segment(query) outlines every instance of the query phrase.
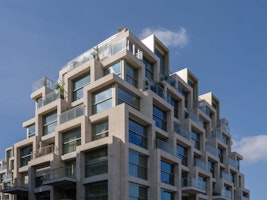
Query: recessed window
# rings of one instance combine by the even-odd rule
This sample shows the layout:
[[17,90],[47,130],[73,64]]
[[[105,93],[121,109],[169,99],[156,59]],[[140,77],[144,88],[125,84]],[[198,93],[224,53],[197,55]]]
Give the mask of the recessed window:
[[79,99],[83,98],[83,87],[90,82],[90,75],[88,74],[84,76],[79,78],[79,79],[73,81],[73,86],[72,97],[73,101],[75,101]]
[[163,161],[161,161],[161,182],[172,185],[174,185],[174,166],[171,164],[167,162]]
[[157,127],[165,131],[166,131],[167,126],[165,125],[167,124],[166,119],[166,112],[157,107],[158,106],[153,105],[153,119],[155,122],[156,127]]
[[27,133],[28,137],[31,137],[35,135],[35,124],[33,124],[27,127]]
[[138,177],[143,179],[147,179],[147,157],[143,156],[136,152],[131,150],[129,150],[129,174],[132,176]]
[[132,86],[137,87],[138,74],[137,71],[138,73],[137,69],[134,68],[127,63],[125,63],[126,67],[125,68],[125,78],[126,82],[127,82],[132,85]]
[[149,61],[149,60],[144,57],[143,60],[143,62],[145,66],[145,74],[146,78],[150,79],[148,80],[153,80],[154,78],[153,79],[154,75],[154,71],[153,73],[154,70],[153,63]]
[[57,125],[57,113],[55,112],[44,116],[43,119],[43,135],[47,135],[55,131],[55,129]]
[[167,101],[173,106],[174,112],[174,117],[178,119],[178,101],[174,99],[171,95],[168,94],[167,97]]
[[102,182],[98,182],[87,184],[86,185],[86,199],[89,200],[108,200],[108,181],[100,181]]
[[103,149],[99,149],[92,151],[88,152],[86,155],[86,173],[85,171],[86,177],[88,177],[93,176],[101,174],[104,174],[108,172],[108,155],[107,148],[101,148]]
[[177,151],[177,156],[181,161],[183,165],[187,166],[187,148],[182,146],[178,144],[177,145],[176,147]]
[[161,200],[174,200],[174,193],[171,192],[163,189],[161,189]]
[[193,131],[191,133],[191,137],[193,145],[196,149],[200,150],[200,135],[197,133]]
[[137,122],[130,119],[129,122],[129,142],[141,147],[146,148],[147,148],[147,137],[146,128],[142,125],[138,123]]
[[140,104],[139,97],[135,95],[120,87],[118,87],[118,105],[124,103],[125,103],[139,110],[140,106]]
[[27,165],[28,163],[32,158],[32,146],[30,145],[31,146],[24,147],[20,149],[20,166],[22,167]]
[[160,73],[163,75],[165,75],[166,71],[165,60],[166,59],[164,54],[159,51],[160,50],[155,49],[155,54],[159,57],[160,61]]
[[224,150],[223,149],[219,147],[218,150],[218,156],[221,163],[223,163],[224,159],[224,154],[223,156]]
[[106,110],[110,109],[112,106],[112,88],[109,88],[105,90],[95,94],[93,97],[93,114],[99,113]]
[[92,140],[97,140],[108,136],[109,131],[108,126],[108,121],[102,121],[102,122],[95,124],[92,125]]
[[208,161],[208,168],[209,172],[211,172],[213,178],[215,178],[215,166],[214,162],[213,162],[209,160]]
[[64,154],[76,151],[76,147],[80,145],[81,143],[81,132],[80,128],[75,128],[77,129],[74,129],[65,133],[63,133],[63,154]]
[[147,200],[147,188],[146,186],[138,185],[140,184],[129,183],[129,200]]
[[104,71],[104,75],[109,75],[107,74],[113,73],[121,77],[121,65],[122,61],[118,61],[120,62],[117,62],[112,65],[106,69]]

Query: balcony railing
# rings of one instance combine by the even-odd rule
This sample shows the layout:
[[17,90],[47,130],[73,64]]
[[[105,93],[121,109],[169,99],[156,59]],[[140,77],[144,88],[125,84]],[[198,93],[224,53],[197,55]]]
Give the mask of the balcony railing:
[[12,176],[14,175],[10,174],[4,174],[3,176],[3,180],[7,180],[12,179]]
[[198,180],[194,178],[183,178],[182,181],[182,187],[191,187],[204,191],[206,191],[206,182],[199,180]]
[[166,100],[167,96],[166,92],[164,90],[158,83],[151,81],[149,83],[149,89],[153,91],[155,93],[162,98]]
[[196,158],[194,161],[195,162],[195,166],[202,168],[202,169],[207,170],[208,168],[206,163]]
[[198,101],[198,108],[209,117],[210,117],[210,109],[206,106],[205,101],[206,100],[200,100],[202,101]]
[[225,144],[227,144],[227,140],[225,136],[224,138],[221,132],[220,134],[220,132],[216,130],[217,131],[213,131],[212,133],[212,137],[217,139],[224,143]]
[[219,121],[217,125],[219,127],[220,127],[225,131],[229,133],[230,133],[230,129],[229,125],[226,124],[221,121]]
[[38,150],[38,151],[33,152],[33,158],[38,158],[49,154],[54,153],[54,151],[57,149],[53,146],[55,145],[50,145],[48,146],[47,146]]
[[239,169],[239,163],[240,162],[236,161],[230,157],[228,159],[229,164],[237,169]]
[[188,113],[187,118],[189,118],[198,124],[202,127],[204,127],[203,121],[201,120],[199,116],[197,116],[194,112],[189,110]]
[[242,195],[241,200],[249,200],[249,198],[244,196],[243,197]]
[[156,142],[156,148],[162,149],[163,150],[173,155],[176,155],[176,150],[169,145],[168,143],[163,141],[159,139],[157,139]]
[[217,158],[218,156],[218,149],[216,148],[212,145],[208,143],[206,143],[206,151],[207,151],[216,156]]
[[71,120],[83,115],[84,113],[84,105],[80,105],[78,106],[73,108],[67,111],[66,111],[60,115],[60,124],[64,123]]
[[39,99],[38,98],[37,104],[37,108],[39,108],[48,104],[60,98],[61,96],[59,90],[54,90],[56,91],[51,92],[44,97]]
[[214,192],[214,196],[221,196],[228,199],[231,199],[231,191],[224,189],[221,190],[216,192]]
[[26,188],[24,189],[28,188],[28,179],[24,178],[14,178],[16,179],[12,179],[11,181],[4,183],[3,184],[3,190],[5,190],[13,188]]
[[41,78],[41,79],[37,81],[32,84],[32,90],[33,92],[43,87],[48,87],[46,88],[54,89],[54,82],[50,80],[47,78]]
[[174,122],[174,131],[178,134],[187,139],[190,140],[191,136],[191,135],[190,131],[187,130],[181,127],[178,123]]
[[232,178],[231,175],[228,174],[224,172],[221,172],[221,178],[222,178],[227,181],[230,182],[232,182]]
[[0,171],[7,169],[7,165],[3,165],[1,166],[0,167]]
[[72,178],[76,178],[76,169],[72,167],[68,167],[68,166],[66,167],[62,167],[54,169],[47,171],[46,175],[43,176],[44,180],[44,182],[47,181],[49,181],[65,177]]

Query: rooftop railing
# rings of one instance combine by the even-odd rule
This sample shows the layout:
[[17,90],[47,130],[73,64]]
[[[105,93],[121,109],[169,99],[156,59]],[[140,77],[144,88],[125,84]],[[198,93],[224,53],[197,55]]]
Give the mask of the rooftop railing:
[[156,148],[162,149],[163,150],[173,155],[176,155],[176,153],[175,149],[171,147],[168,143],[163,141],[159,139],[157,139],[156,142]]
[[187,130],[181,127],[178,123],[174,122],[174,131],[183,137],[189,140],[190,140],[191,136],[191,135],[190,131]]
[[209,117],[210,117],[210,109],[205,105],[205,101],[203,100],[199,101],[198,102],[198,108],[203,112]]
[[43,87],[48,87],[46,88],[54,89],[54,83],[53,81],[49,79],[44,77],[37,81],[32,84],[32,90],[33,92]]
[[64,123],[71,120],[83,115],[84,115],[84,105],[80,105],[64,112],[60,115],[60,124]]
[[225,131],[229,133],[230,133],[230,129],[229,125],[226,124],[220,121],[221,122],[218,122],[217,126],[220,127]]

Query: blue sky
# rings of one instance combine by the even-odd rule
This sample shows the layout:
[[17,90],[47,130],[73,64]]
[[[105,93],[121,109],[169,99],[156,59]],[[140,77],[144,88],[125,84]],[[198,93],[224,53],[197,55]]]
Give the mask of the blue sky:
[[245,175],[245,187],[251,190],[251,199],[260,200],[267,196],[267,105],[267,70],[267,2],[263,0],[209,0],[143,1],[137,0],[103,1],[37,0],[1,0],[0,5],[0,89],[2,93],[0,100],[0,158],[4,157],[3,150],[14,143],[25,138],[26,134],[21,123],[33,117],[34,109],[34,103],[30,98],[32,83],[45,76],[53,80],[57,79],[59,69],[73,58],[115,33],[119,27],[128,27],[133,33],[139,37],[148,32],[155,33],[161,37],[170,50],[170,57],[171,71],[177,71],[187,66],[199,79],[199,94],[211,91],[221,100],[221,117],[226,117],[229,121],[235,149],[241,153],[245,158],[241,163],[241,170]]

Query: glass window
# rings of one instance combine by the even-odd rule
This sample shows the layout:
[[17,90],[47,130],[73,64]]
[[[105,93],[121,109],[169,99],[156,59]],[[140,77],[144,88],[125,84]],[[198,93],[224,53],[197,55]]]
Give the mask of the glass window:
[[174,167],[173,165],[168,163],[164,161],[161,161],[161,182],[172,185],[174,185]]
[[130,150],[129,151],[129,174],[132,176],[138,177],[143,179],[147,179],[147,159],[146,157],[141,155],[134,151]]
[[73,101],[75,101],[79,99],[83,98],[83,87],[90,82],[90,75],[88,74],[78,79],[73,81],[73,89],[72,93]]
[[146,128],[140,124],[130,119],[129,122],[129,142],[144,148],[148,147],[147,146],[147,139]]
[[206,178],[202,176],[199,175],[198,178],[198,188],[202,190],[206,191]]
[[174,194],[171,192],[167,191],[163,189],[161,189],[161,200],[174,200]]
[[227,138],[223,133],[222,135],[222,142],[226,144],[227,144]]
[[166,70],[165,67],[166,69],[165,62],[165,55],[162,54],[164,53],[162,53],[157,50],[155,50],[155,54],[159,57],[160,61],[160,72],[163,76],[164,74],[165,76]]
[[224,155],[223,157],[223,149],[222,148],[218,148],[218,156],[220,160],[220,161],[222,164],[224,160],[223,159]]
[[28,147],[24,147],[20,149],[20,164],[21,164],[20,166],[22,167],[27,165],[28,163],[32,158],[32,146],[26,146]]
[[147,60],[144,56],[143,61],[143,62],[145,66],[145,74],[146,78],[150,79],[148,80],[153,80],[154,75],[153,70],[154,70],[153,66],[153,62],[152,64],[148,59]]
[[43,135],[47,135],[55,131],[55,129],[57,125],[57,113],[55,112],[44,116],[43,119]]
[[117,62],[112,65],[106,69],[104,71],[104,75],[109,75],[107,74],[113,73],[119,76],[121,76],[121,61]]
[[105,121],[92,125],[92,140],[97,140],[108,136],[109,132],[109,131],[108,127],[109,129],[108,121]]
[[28,137],[34,136],[35,134],[35,124],[30,125],[28,128],[27,126],[27,131]]
[[94,114],[99,113],[103,111],[107,110],[112,107],[112,88],[109,88],[105,90],[95,94],[93,97],[93,112]]
[[147,200],[147,187],[132,183],[129,183],[129,200]]
[[193,131],[192,130],[191,137],[193,145],[196,149],[200,150],[200,135],[197,133]]
[[161,109],[154,105],[153,106],[153,120],[155,121],[155,125],[159,128],[160,128],[165,131],[166,131],[166,112],[162,111]]
[[120,87],[118,87],[118,105],[124,103],[125,103],[139,110],[140,106],[139,103],[140,105],[139,97],[136,96]]
[[100,181],[102,182],[98,182],[87,184],[86,185],[86,200],[108,200],[108,181]]
[[173,106],[174,110],[174,117],[177,118],[178,118],[178,101],[174,99],[171,95],[168,94],[167,97],[167,101]]
[[132,85],[132,86],[137,87],[138,74],[137,71],[138,73],[137,69],[135,69],[127,63],[125,64],[126,66],[125,70],[126,72],[125,76],[126,82],[127,82]]
[[107,148],[102,148],[104,149],[99,149],[92,151],[88,152],[86,155],[86,173],[85,171],[86,177],[87,177],[108,173],[108,155]]
[[77,129],[74,129],[63,134],[63,154],[69,153],[75,151],[76,151],[76,147],[80,145],[81,143],[81,132],[80,128],[75,128]]
[[184,147],[178,144],[177,143],[176,149],[177,147],[177,156],[181,161],[183,165],[187,166],[187,148]]
[[213,178],[215,178],[215,169],[214,162],[213,162],[209,160],[208,161],[208,169],[211,173]]

